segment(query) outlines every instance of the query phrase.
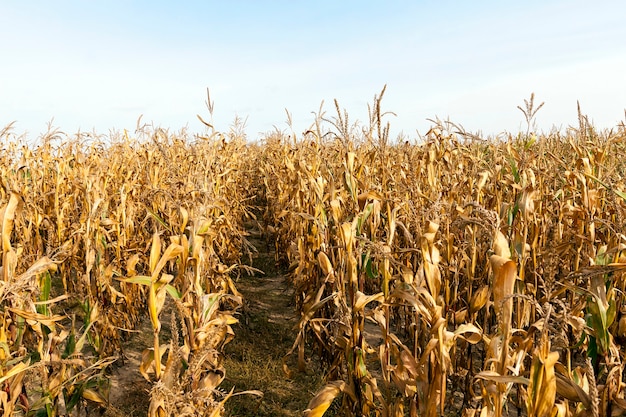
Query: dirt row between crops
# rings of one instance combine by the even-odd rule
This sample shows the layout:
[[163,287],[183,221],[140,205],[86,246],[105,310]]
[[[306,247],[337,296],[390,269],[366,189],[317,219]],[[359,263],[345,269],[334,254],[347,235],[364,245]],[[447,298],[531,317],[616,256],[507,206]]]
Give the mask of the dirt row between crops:
[[[260,390],[265,394],[262,399],[252,396],[239,396],[231,399],[226,403],[227,415],[248,416],[301,416],[309,401],[323,383],[320,372],[316,364],[312,364],[306,373],[293,372],[292,379],[288,378],[283,370],[284,357],[294,343],[297,332],[294,328],[297,324],[296,312],[293,300],[293,289],[287,279],[286,274],[277,265],[273,243],[268,241],[258,225],[249,229],[249,239],[258,252],[253,255],[252,267],[264,272],[248,276],[242,274],[236,285],[245,300],[239,323],[233,327],[236,337],[225,349],[225,357],[226,379],[222,385],[227,391],[234,387],[235,391]],[[286,365],[294,366],[292,362],[288,361]]]
[[[260,271],[251,275],[241,274],[235,285],[244,298],[244,304],[237,317],[240,321],[232,327],[236,337],[225,347],[224,365],[227,376],[219,388],[227,394],[233,387],[235,393],[250,390],[259,390],[263,392],[263,398],[252,395],[237,395],[226,401],[226,416],[301,416],[309,401],[323,384],[321,372],[315,363],[304,373],[294,372],[289,379],[283,370],[283,359],[291,347],[297,334],[294,328],[297,322],[293,299],[293,290],[286,276],[276,264],[274,245],[267,240],[257,224],[249,227],[249,241],[257,249],[252,258],[252,266]],[[124,345],[124,363],[114,367],[111,377],[110,405],[104,415],[111,416],[142,417],[147,415],[150,399],[149,390],[153,386],[138,373],[142,352],[153,345],[150,319],[146,316]],[[169,333],[169,319],[163,316],[169,313],[166,306],[162,314],[163,334]]]

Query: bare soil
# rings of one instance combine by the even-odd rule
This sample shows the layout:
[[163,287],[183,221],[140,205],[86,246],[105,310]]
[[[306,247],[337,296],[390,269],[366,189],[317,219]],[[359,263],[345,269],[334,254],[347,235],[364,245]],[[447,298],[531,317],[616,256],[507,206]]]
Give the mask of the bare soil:
[[147,416],[150,400],[149,392],[152,386],[139,372],[142,352],[153,345],[153,332],[149,318],[145,316],[142,320],[138,328],[123,346],[123,358],[114,364],[110,381],[109,406],[105,414],[106,416],[143,417]]
[[[244,297],[244,305],[238,316],[239,322],[233,326],[235,337],[225,348],[224,357],[226,377],[219,389],[228,392],[233,388],[235,393],[251,390],[260,390],[264,394],[262,398],[252,395],[236,395],[226,402],[226,416],[300,416],[310,400],[323,384],[321,373],[315,363],[306,374],[294,372],[292,378],[288,378],[283,370],[283,359],[291,347],[297,334],[294,327],[297,323],[293,301],[293,291],[285,275],[276,264],[273,244],[268,243],[258,226],[250,226],[250,241],[257,250],[253,257],[252,266],[261,271],[251,275],[242,274],[235,285]],[[124,345],[124,361],[118,361],[112,369],[109,405],[104,416],[115,417],[133,417],[146,416],[149,408],[151,383],[145,380],[139,371],[142,352],[152,346],[152,329],[147,315]],[[163,324],[162,337],[167,338],[169,319],[163,316],[169,312],[166,304],[161,319]],[[286,363],[294,369],[293,363]]]
[[[262,271],[251,276],[242,276],[236,284],[245,301],[239,323],[234,326],[236,337],[225,349],[225,357],[226,379],[222,385],[227,391],[234,387],[235,392],[255,389],[263,391],[264,395],[262,399],[244,395],[232,398],[226,404],[227,415],[248,416],[301,416],[308,403],[323,383],[319,370],[315,371],[314,365],[308,373],[294,373],[291,380],[283,370],[283,359],[293,344],[297,333],[294,328],[297,324],[293,299],[293,290],[284,273],[277,267],[273,247],[264,237],[258,229],[252,229],[250,240],[258,252],[254,255],[252,266]],[[294,364],[290,361],[286,364],[294,370]]]

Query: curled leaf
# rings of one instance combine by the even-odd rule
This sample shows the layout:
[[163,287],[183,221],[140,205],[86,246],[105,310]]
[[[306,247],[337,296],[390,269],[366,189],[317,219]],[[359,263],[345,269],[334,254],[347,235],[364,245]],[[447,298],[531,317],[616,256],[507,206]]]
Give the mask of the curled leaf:
[[307,408],[304,412],[304,417],[322,417],[333,401],[339,394],[345,390],[346,385],[344,381],[332,381],[322,388],[309,403]]

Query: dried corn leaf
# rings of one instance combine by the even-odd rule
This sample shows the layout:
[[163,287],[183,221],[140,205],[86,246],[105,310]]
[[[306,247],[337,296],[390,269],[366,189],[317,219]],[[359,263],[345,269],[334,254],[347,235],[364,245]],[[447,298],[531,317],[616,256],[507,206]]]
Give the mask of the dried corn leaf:
[[304,417],[322,417],[328,409],[335,398],[344,391],[346,385],[344,381],[332,381],[323,387],[309,403],[307,408],[304,412]]

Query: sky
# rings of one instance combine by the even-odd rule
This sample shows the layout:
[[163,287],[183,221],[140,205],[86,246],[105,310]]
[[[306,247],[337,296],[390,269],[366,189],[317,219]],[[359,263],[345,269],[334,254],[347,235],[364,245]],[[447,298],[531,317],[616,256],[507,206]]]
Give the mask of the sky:
[[[577,103],[598,129],[610,129],[625,121],[626,97],[626,2],[616,1],[420,1],[180,1],[109,0],[77,1],[0,1],[0,128],[15,120],[14,131],[35,138],[46,130],[49,122],[66,133],[135,129],[139,116],[142,122],[176,131],[182,128],[199,133],[206,131],[196,114],[225,132],[237,118],[244,120],[247,137],[253,141],[276,129],[299,135],[310,127],[321,105],[326,117],[335,117],[335,98],[353,121],[367,122],[367,105],[387,85],[381,108],[388,114],[392,134],[415,138],[426,133],[432,125],[429,119],[450,120],[470,131],[490,135],[527,130],[524,116],[518,108],[534,91],[536,103],[546,102],[534,121],[539,132],[577,126]],[[215,107],[212,119],[205,104],[208,87]],[[291,114],[292,126],[288,127],[286,109]]]

